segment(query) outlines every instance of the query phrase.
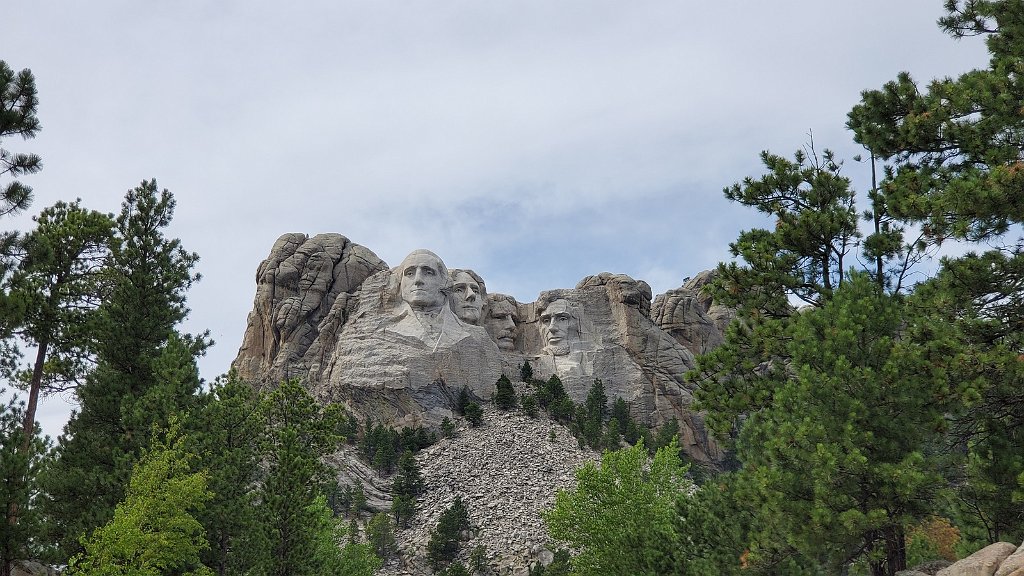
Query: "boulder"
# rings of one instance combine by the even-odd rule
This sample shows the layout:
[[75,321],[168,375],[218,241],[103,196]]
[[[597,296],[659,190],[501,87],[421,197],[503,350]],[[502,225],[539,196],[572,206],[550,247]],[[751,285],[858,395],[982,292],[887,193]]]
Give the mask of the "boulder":
[[1024,542],[1013,553],[1004,560],[995,574],[995,576],[1024,576]]
[[994,576],[1004,560],[1017,550],[1017,545],[1004,542],[999,542],[988,546],[938,572],[938,576]]

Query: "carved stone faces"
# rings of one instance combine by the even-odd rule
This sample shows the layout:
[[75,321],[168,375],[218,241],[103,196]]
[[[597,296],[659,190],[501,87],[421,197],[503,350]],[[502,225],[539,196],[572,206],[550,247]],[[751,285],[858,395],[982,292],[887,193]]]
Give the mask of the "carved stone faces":
[[425,312],[438,312],[446,302],[446,294],[441,290],[449,284],[448,272],[444,264],[436,254],[426,250],[416,250],[408,255],[398,268],[398,272],[400,276],[400,296],[413,310]]
[[500,295],[489,295],[487,299],[488,303],[488,312],[484,325],[491,337],[495,339],[499,349],[504,352],[511,352],[515,350],[514,338],[516,326],[519,320],[517,304],[510,296]]
[[483,283],[474,273],[464,270],[452,270],[452,308],[456,315],[464,322],[478,326],[481,322],[481,316],[485,295]]
[[544,352],[559,356],[563,356],[569,354],[572,344],[580,340],[579,318],[575,317],[573,308],[566,299],[557,299],[548,304],[539,314],[540,332],[545,344]]

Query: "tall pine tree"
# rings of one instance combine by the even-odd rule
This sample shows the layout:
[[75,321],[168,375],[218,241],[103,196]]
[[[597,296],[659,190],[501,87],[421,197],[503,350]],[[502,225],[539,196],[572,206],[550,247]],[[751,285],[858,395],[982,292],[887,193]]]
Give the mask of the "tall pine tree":
[[98,364],[77,392],[80,410],[71,417],[58,444],[55,464],[41,477],[49,496],[49,517],[64,560],[79,550],[78,537],[109,521],[116,503],[121,500],[133,465],[149,442],[154,428],[166,429],[170,416],[193,405],[200,382],[194,360],[210,345],[205,335],[193,336],[177,332],[177,325],[187,316],[186,291],[198,277],[193,271],[198,256],[183,249],[178,240],[165,237],[163,230],[170,224],[176,203],[168,190],[159,191],[155,181],[147,181],[127,193],[116,222],[116,235],[104,273],[110,290],[100,309],[94,336]]
[[861,102],[850,111],[848,124],[858,142],[889,164],[880,188],[891,215],[921,227],[925,243],[936,247],[958,241],[976,242],[981,251],[943,260],[941,273],[919,291],[931,299],[929,307],[938,321],[956,324],[960,334],[959,362],[951,367],[951,389],[962,399],[953,415],[953,444],[970,452],[960,471],[968,478],[960,481],[964,514],[974,517],[978,539],[1021,539],[1024,519],[1024,461],[1019,448],[1024,438],[1024,378],[1020,360],[1024,351],[1024,250],[1018,227],[1024,223],[1024,94],[1024,11],[1017,0],[947,0],[940,26],[953,37],[983,36],[990,56],[988,67],[920,84],[906,71],[877,90],[864,91]]

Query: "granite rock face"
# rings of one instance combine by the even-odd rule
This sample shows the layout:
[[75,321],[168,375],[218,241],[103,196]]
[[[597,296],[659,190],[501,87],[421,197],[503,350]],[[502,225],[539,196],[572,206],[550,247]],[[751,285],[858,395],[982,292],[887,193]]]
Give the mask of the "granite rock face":
[[522,363],[529,361],[538,379],[557,374],[574,400],[581,403],[596,378],[602,381],[609,399],[623,397],[636,421],[655,428],[675,419],[680,423],[680,445],[695,461],[719,463],[724,455],[704,429],[702,417],[691,410],[692,389],[682,375],[693,366],[694,355],[722,343],[722,330],[731,318],[729,311],[716,306],[699,289],[712,278],[704,272],[683,286],[653,299],[650,285],[626,275],[605,272],[584,278],[575,287],[543,291],[534,302],[524,302],[500,293],[487,293],[483,279],[469,269],[449,269],[438,255],[421,249],[392,269],[369,250],[333,233],[320,235],[285,234],[258,269],[256,299],[235,365],[241,376],[264,387],[287,377],[298,377],[320,400],[340,403],[357,416],[395,425],[437,426],[444,417],[452,417],[453,398],[464,385],[478,401],[489,400],[501,373],[518,382]]
[[341,295],[347,296],[358,289],[367,277],[388,267],[374,253],[339,234],[321,234],[311,238],[304,234],[291,233],[281,236],[274,245],[269,256],[258,267],[256,277],[257,288],[253,311],[249,314],[246,331],[234,366],[244,378],[255,384],[264,385],[286,378],[304,376],[306,353],[319,334],[319,325]]
[[685,282],[681,288],[671,290],[655,298],[652,307],[651,317],[656,324],[694,354],[701,354],[718,346],[724,342],[724,331],[735,315],[731,309],[713,303],[710,297],[702,292],[703,287],[713,280],[715,273],[711,271],[706,271]]

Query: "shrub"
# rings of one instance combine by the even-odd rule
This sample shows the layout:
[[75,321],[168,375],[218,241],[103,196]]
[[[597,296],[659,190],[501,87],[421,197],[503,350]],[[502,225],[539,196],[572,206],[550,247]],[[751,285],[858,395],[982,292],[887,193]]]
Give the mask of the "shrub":
[[378,513],[371,518],[366,527],[367,542],[371,545],[375,553],[382,559],[387,559],[394,555],[398,549],[397,543],[394,532],[394,526],[390,517],[385,513]]
[[474,427],[480,426],[482,424],[483,418],[482,410],[479,404],[471,401],[466,407],[465,412],[465,416],[470,425]]
[[528,394],[523,394],[521,401],[521,406],[524,413],[531,418],[537,418],[538,410],[537,400],[535,396]]
[[459,550],[462,532],[469,529],[468,512],[460,496],[457,496],[452,505],[442,513],[435,528],[431,532],[427,547],[427,558],[434,570],[438,570],[445,564],[455,559]]

